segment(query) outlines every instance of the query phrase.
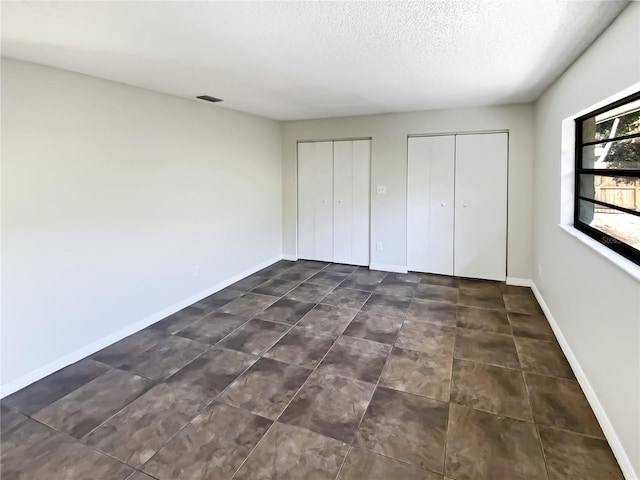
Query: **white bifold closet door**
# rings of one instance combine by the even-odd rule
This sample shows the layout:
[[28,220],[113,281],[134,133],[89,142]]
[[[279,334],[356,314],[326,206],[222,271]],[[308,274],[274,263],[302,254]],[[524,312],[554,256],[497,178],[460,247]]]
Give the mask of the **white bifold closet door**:
[[454,275],[459,276],[505,281],[506,277],[507,227],[507,187],[508,133],[493,133],[489,134],[456,135],[456,163],[455,196],[456,200],[455,225]]
[[298,143],[298,256],[302,259],[310,259],[329,262],[333,261],[333,142],[326,142]]
[[367,266],[369,264],[370,172],[370,140],[347,140],[349,141],[306,142],[298,144],[298,257],[304,259],[326,261]]
[[409,270],[415,271],[503,281],[506,277],[507,183],[508,133],[488,133],[484,134],[468,134],[422,137],[409,137],[408,142],[407,243],[407,265]]
[[369,232],[370,166],[370,140],[357,140],[353,141],[334,141],[334,212],[333,235],[333,262],[360,265],[364,266],[369,264]]
[[453,275],[454,219],[454,181],[455,135],[447,136],[413,137],[408,138],[408,180],[407,225],[407,262],[410,270],[448,275]]

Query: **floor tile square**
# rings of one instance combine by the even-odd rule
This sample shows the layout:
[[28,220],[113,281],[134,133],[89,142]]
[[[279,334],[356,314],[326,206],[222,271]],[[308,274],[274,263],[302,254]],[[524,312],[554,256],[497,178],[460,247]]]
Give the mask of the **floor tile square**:
[[395,346],[403,348],[420,351],[432,354],[451,356],[453,355],[456,333],[456,329],[452,327],[434,324],[426,322],[407,319],[400,330]]
[[304,428],[346,443],[351,442],[374,389],[373,385],[356,380],[314,372],[309,378],[279,419],[280,422]]
[[407,319],[423,321],[444,325],[455,326],[457,315],[457,305],[434,301],[424,300],[417,298],[413,298],[407,313]]
[[500,282],[494,281],[474,279],[464,278],[459,278],[458,280],[460,289],[470,290],[474,290],[478,295],[480,292],[484,292],[488,294],[498,296],[504,293]]
[[300,327],[294,327],[272,347],[269,351],[264,354],[264,357],[311,369],[315,368],[329,350],[338,336]]
[[324,285],[320,285],[309,283],[303,283],[292,291],[287,294],[285,298],[298,301],[304,302],[319,303],[333,290],[333,286]]
[[316,274],[319,270],[303,268],[293,267],[277,275],[275,278],[283,280],[286,280],[298,282],[304,282]]
[[122,371],[113,369],[77,389],[36,413],[33,418],[57,430],[68,434],[76,438],[81,438],[126,405],[141,395],[151,386],[148,380]]
[[178,336],[170,335],[162,340],[152,347],[143,352],[132,355],[118,365],[118,368],[151,379],[160,380],[168,377],[196,358],[209,348],[209,345]]
[[184,329],[196,320],[205,316],[210,313],[209,308],[207,308],[200,306],[191,305],[161,320],[150,326],[150,329],[157,330],[165,335],[174,334],[179,331]]
[[2,442],[0,448],[2,452],[2,478],[8,480],[30,480],[55,478],[51,475],[57,474],[56,478],[62,478],[72,480],[96,479],[125,480],[134,472],[132,468],[60,433],[54,431],[32,420],[28,420],[2,437]]
[[22,423],[27,420],[26,416],[16,410],[14,410],[2,403],[0,406],[0,434],[3,435],[10,430],[14,428]]
[[235,476],[233,480],[297,480],[301,479],[320,480],[334,480],[341,466],[349,446],[337,440],[312,432],[277,422],[264,437]]
[[371,452],[357,448],[352,448],[349,453],[343,467],[337,480],[442,480],[441,476],[423,469],[416,466],[405,463]]
[[456,336],[454,355],[457,358],[511,368],[521,368],[513,339],[510,335],[506,335],[478,330],[471,330],[458,328]]
[[390,345],[394,343],[400,328],[403,322],[401,318],[365,311],[357,314],[344,332],[344,334],[353,337],[362,338]]
[[451,404],[447,441],[447,453],[445,474],[460,480],[483,479],[543,480],[547,478],[543,455],[535,425],[529,423],[476,410],[455,404]]
[[461,305],[492,309],[505,309],[502,293],[498,287],[495,287],[497,292],[492,289],[466,289],[461,286],[459,290],[459,298],[458,303]]
[[168,336],[159,330],[152,328],[146,328],[121,340],[97,352],[89,357],[100,362],[111,366],[116,367],[130,360],[132,356],[138,355],[156,345]]
[[2,404],[28,415],[31,415],[98,377],[111,370],[107,365],[85,358],[46,377],[2,399]]
[[458,304],[458,289],[454,287],[426,284],[428,283],[422,283],[416,288],[415,297],[421,299],[454,304]]
[[555,336],[546,318],[542,315],[531,315],[508,312],[508,316],[514,336],[516,336],[546,340],[555,340]]
[[345,288],[340,288],[338,287],[331,292],[323,299],[321,303],[343,308],[360,309],[369,297],[371,293],[363,291]]
[[197,416],[142,467],[144,471],[161,480],[203,480],[208,479],[229,480],[271,425],[271,421],[246,411],[222,404],[215,403]]
[[439,473],[443,471],[447,422],[449,407],[447,403],[408,393],[378,387],[375,392],[357,433],[354,445],[378,453],[422,467]]
[[236,290],[240,290],[244,292],[247,292],[258,286],[264,282],[270,275],[268,275],[266,279],[260,272],[257,272],[261,274],[255,274],[247,277],[233,284],[229,288]]
[[318,371],[329,374],[342,376],[356,379],[371,383],[377,383],[385,363],[390,350],[390,346],[368,340],[345,336],[341,336],[336,342],[329,351],[324,359],[318,367]]
[[228,287],[213,294],[193,304],[194,307],[200,308],[207,314],[212,312],[233,300],[241,296],[246,292]]
[[257,319],[289,324],[291,325],[295,324],[317,304],[296,301],[282,298],[270,306],[264,311],[255,317]]
[[500,415],[507,416],[527,421],[533,423],[533,417],[523,376],[521,371],[456,359],[454,360],[452,384],[451,401],[477,409]]
[[507,311],[512,312],[533,315],[541,315],[542,311],[538,303],[533,294],[508,294],[504,294],[504,303]]
[[457,288],[459,287],[459,278],[450,276],[435,274],[431,274],[425,273],[421,275],[421,283],[425,284],[445,286]]
[[610,448],[607,441],[546,427],[540,427],[539,430],[550,480],[585,479],[623,480],[624,477]]
[[248,319],[262,312],[269,306],[277,301],[279,297],[268,295],[264,295],[250,292],[230,302],[221,308],[222,312],[244,317]]
[[296,268],[303,268],[315,270],[320,270],[324,269],[330,265],[330,263],[321,261],[311,260],[300,260],[296,262]]
[[273,346],[291,327],[288,325],[255,319],[248,322],[230,334],[217,344],[218,346],[243,352],[255,355],[261,355]]
[[132,402],[114,416],[83,438],[84,442],[121,461],[135,467],[139,467],[152,457],[176,432],[190,421],[207,402],[195,393],[163,384],[159,384]]
[[368,270],[361,270],[359,269],[350,274],[346,278],[340,285],[342,288],[351,288],[366,291],[373,291],[385,277],[387,273]]
[[261,358],[229,386],[218,399],[218,401],[247,410],[267,418],[276,419],[281,413],[310,374],[312,370],[266,358]]
[[380,380],[380,385],[397,390],[416,394],[444,401],[449,401],[452,366],[452,356],[437,355],[395,347],[392,352]]
[[533,413],[536,423],[555,427],[600,438],[605,437],[577,381],[545,376],[529,373],[524,373],[532,405]]
[[396,283],[400,282],[417,284],[420,283],[423,275],[422,273],[412,272],[407,273],[388,273],[384,278],[382,282],[385,283]]
[[326,271],[322,270],[324,271],[320,271],[305,281],[308,283],[331,286],[335,288],[343,282],[347,277],[347,273],[342,273],[330,271]]
[[250,291],[253,293],[268,295],[278,297],[282,296],[292,290],[300,284],[296,281],[283,280],[277,278],[266,280],[266,281]]
[[399,316],[404,318],[411,301],[411,297],[405,296],[382,294],[374,292],[369,298],[362,308],[362,310],[375,312],[387,315]]
[[166,381],[168,385],[194,392],[208,400],[212,400],[257,360],[255,356],[242,352],[214,347],[183,368],[172,376]]
[[331,264],[324,268],[324,271],[329,272],[336,272],[348,274],[353,273],[358,267],[353,265],[341,264]]
[[505,310],[462,306],[458,306],[457,317],[457,326],[468,329],[474,329],[511,335],[511,326],[508,320]]
[[383,295],[387,295],[409,297],[413,297],[419,284],[412,282],[405,282],[388,276],[375,288],[374,292]]
[[213,345],[238,328],[247,322],[247,318],[221,312],[214,312],[214,313],[196,320],[183,330],[179,331],[175,335],[190,339],[205,344]]
[[336,336],[342,333],[355,316],[358,310],[354,309],[342,308],[323,304],[319,304],[303,317],[297,325],[303,327],[325,332]]
[[573,372],[560,347],[556,341],[548,341],[526,338],[514,337],[515,342],[523,371],[524,370],[545,375],[574,379]]

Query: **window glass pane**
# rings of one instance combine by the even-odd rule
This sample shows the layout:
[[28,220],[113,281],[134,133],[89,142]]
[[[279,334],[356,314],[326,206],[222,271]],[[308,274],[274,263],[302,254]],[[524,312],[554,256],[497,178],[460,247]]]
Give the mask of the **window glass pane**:
[[603,208],[599,206],[583,200],[580,200],[578,204],[578,217],[580,221],[598,230],[607,234],[616,240],[610,240],[605,238],[601,239],[604,244],[611,243],[617,241],[625,243],[640,251],[640,217],[616,210]]
[[640,138],[631,139],[609,142],[582,147],[582,168],[609,169],[621,169],[640,170]]
[[583,141],[584,143],[612,138],[628,135],[640,133],[640,98],[630,103],[603,113],[595,117],[584,120],[582,125],[583,129]]
[[580,175],[579,195],[585,197],[590,198],[632,210],[640,211],[640,178],[626,177],[614,177],[585,174]]

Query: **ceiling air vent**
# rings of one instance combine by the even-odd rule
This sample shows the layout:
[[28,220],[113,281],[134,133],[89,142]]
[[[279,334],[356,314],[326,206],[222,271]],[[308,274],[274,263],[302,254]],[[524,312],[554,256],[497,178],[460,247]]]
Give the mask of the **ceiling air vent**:
[[198,96],[195,98],[211,102],[220,102],[223,100],[218,98],[217,98],[207,95],[200,95],[202,96]]

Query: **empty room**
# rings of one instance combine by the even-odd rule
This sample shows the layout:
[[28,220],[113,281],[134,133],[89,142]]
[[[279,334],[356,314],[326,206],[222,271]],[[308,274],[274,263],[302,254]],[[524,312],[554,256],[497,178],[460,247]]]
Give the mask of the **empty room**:
[[1,1],[0,125],[1,177],[0,476],[1,480],[639,480],[640,470],[640,2],[597,0],[454,0],[438,1]]

